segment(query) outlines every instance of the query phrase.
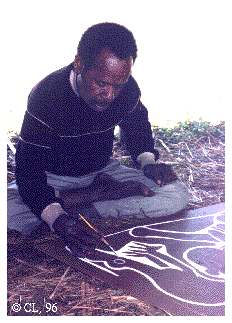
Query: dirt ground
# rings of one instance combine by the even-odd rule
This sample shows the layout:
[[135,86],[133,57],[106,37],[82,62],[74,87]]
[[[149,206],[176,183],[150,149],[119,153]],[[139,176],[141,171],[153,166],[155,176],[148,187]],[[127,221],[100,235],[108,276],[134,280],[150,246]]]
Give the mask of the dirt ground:
[[[12,243],[8,244],[7,275],[8,290],[7,295],[7,316],[14,316],[142,316],[164,316],[169,315],[162,310],[143,303],[120,290],[114,290],[100,281],[95,280],[50,257],[36,251],[28,245]],[[188,209],[195,209],[220,203],[225,201],[225,136],[223,124],[221,124],[219,129],[207,129],[200,133],[184,131],[174,131],[168,134],[155,132],[155,145],[160,153],[160,161],[171,165],[181,181],[188,187],[189,199]],[[133,163],[125,146],[121,146],[115,141],[113,158],[120,160],[122,164],[133,167]],[[7,177],[9,183],[13,180],[15,167],[14,157],[8,149],[7,164]],[[35,303],[35,311],[26,312],[16,304]],[[16,144],[18,137],[12,137],[11,142]],[[52,236],[43,239],[51,239]]]

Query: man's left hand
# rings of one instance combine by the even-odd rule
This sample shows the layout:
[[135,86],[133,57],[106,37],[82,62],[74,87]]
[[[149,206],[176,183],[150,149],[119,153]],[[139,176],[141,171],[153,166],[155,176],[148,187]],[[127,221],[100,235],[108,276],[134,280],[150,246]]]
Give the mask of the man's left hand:
[[174,171],[173,171],[171,166],[164,163],[159,163],[157,164],[148,164],[144,166],[142,170],[143,170],[145,176],[155,181],[155,183],[161,186],[161,187],[174,181],[178,180],[178,178]]

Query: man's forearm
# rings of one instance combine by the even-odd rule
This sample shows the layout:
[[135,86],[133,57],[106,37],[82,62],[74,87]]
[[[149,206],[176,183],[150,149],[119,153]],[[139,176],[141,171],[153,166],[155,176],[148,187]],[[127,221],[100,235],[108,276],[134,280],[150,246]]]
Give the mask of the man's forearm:
[[148,114],[147,109],[143,106],[141,101],[135,111],[126,118],[120,125],[120,126],[124,133],[126,142],[127,144],[127,148],[130,152],[133,160],[137,163],[137,157],[146,152],[150,152],[150,153],[154,154],[155,161],[157,161],[159,157],[159,152],[154,147],[154,140],[152,136],[152,132],[150,123],[148,119]]
[[61,201],[60,199],[55,197],[55,192],[53,188],[47,184],[47,180],[45,172],[43,168],[41,159],[37,151],[33,150],[33,148],[29,149],[25,145],[24,143],[20,142],[19,143],[16,154],[16,170],[15,174],[16,178],[16,183],[18,187],[20,196],[22,197],[24,203],[31,209],[32,213],[40,218],[43,210],[46,206],[52,203]]

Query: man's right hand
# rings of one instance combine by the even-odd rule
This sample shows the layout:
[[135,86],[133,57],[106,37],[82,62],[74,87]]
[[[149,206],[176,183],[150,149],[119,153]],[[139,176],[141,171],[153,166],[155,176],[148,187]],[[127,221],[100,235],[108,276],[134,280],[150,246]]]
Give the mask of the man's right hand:
[[90,256],[94,254],[94,251],[97,244],[100,243],[102,236],[89,227],[82,219],[72,217],[64,213],[59,216],[54,222],[53,227],[56,233],[63,238],[66,243],[67,247],[71,250],[74,255],[81,257],[86,256]]
[[69,216],[61,206],[59,203],[52,203],[45,208],[41,215],[42,220],[44,220],[49,226],[51,230],[63,238],[67,246],[72,252],[75,255],[81,257],[85,256],[89,256],[94,253],[96,245],[100,243],[102,236],[88,226],[82,219]]

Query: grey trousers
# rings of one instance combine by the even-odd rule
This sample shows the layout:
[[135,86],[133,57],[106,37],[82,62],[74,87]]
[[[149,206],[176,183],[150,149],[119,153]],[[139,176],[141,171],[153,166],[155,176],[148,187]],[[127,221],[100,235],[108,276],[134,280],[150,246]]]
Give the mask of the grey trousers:
[[[47,172],[47,183],[54,188],[57,198],[60,191],[70,189],[78,188],[90,185],[96,175],[102,172],[109,174],[115,179],[121,182],[131,180],[137,181],[144,184],[157,194],[152,197],[135,196],[124,198],[119,200],[103,201],[94,203],[94,207],[102,217],[116,217],[120,214],[121,217],[134,216],[141,217],[141,209],[148,217],[158,217],[173,214],[185,208],[188,202],[188,192],[186,186],[178,180],[170,184],[160,187],[153,181],[144,176],[141,170],[134,169],[123,166],[117,161],[111,159],[106,167],[99,171],[91,173],[87,175],[78,177],[58,176]],[[15,180],[8,185],[7,190],[8,199],[7,210],[7,224],[8,230],[16,230],[23,234],[30,234],[32,230],[36,228],[41,222],[30,210],[23,202],[19,194]]]

